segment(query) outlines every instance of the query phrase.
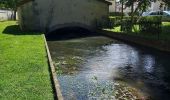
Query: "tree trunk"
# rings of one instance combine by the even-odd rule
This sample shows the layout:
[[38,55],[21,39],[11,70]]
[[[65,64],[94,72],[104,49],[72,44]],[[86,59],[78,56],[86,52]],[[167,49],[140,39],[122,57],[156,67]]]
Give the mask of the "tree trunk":
[[122,0],[121,11],[121,21],[123,18],[123,2]]
[[134,12],[134,3],[132,3],[131,10],[131,22],[133,22]]
[[124,2],[122,0],[121,5],[121,31],[123,31],[123,8]]
[[16,12],[18,11],[14,10],[13,19],[14,20],[16,20]]
[[130,29],[132,33],[132,29],[134,28],[133,22],[134,24],[134,3],[133,1],[131,8],[131,29]]

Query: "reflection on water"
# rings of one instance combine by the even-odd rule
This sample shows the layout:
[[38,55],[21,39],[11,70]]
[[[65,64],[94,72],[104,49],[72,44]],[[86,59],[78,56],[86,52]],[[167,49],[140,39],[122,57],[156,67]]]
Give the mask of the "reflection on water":
[[159,53],[153,53],[144,49],[140,49],[123,43],[106,37],[97,36],[95,37],[89,37],[76,39],[55,41],[48,41],[49,48],[52,55],[52,58],[58,70],[62,70],[58,78],[60,83],[63,95],[66,100],[71,100],[104,99],[121,99],[125,98],[127,99],[131,98],[135,99],[144,99],[165,100],[169,100],[170,96],[170,56],[163,54]]

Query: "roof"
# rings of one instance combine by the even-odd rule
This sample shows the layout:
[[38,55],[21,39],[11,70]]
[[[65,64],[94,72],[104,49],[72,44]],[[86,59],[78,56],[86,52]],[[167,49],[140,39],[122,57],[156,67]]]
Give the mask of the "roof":
[[[19,4],[17,5],[20,6],[31,1],[35,1],[33,0],[21,0]],[[105,3],[107,3],[109,5],[113,4],[112,3],[108,1],[104,0],[97,0]]]

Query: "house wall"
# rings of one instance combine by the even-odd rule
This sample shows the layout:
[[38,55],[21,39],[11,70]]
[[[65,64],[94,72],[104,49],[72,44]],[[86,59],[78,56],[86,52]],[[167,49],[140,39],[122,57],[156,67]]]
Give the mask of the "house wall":
[[101,22],[99,23],[105,22],[109,14],[109,5],[106,3],[96,0],[36,0],[31,2],[30,2],[23,5],[18,8],[18,14],[20,21],[19,20],[20,25],[23,30],[28,30],[47,31],[51,31],[54,29],[55,29],[69,25],[84,25],[84,27],[95,28],[96,28],[96,23]]

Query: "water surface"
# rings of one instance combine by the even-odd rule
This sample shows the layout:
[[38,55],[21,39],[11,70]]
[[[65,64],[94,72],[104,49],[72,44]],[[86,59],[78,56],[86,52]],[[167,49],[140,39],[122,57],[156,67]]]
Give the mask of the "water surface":
[[49,48],[51,53],[54,64],[57,70],[59,82],[60,82],[62,93],[65,99],[66,100],[81,100],[116,99],[121,99],[125,98],[127,99],[131,98],[135,99],[140,99],[169,100],[170,96],[170,56],[162,53],[158,53],[148,49],[135,47],[116,40],[101,36],[96,36],[92,37],[89,37],[65,40],[48,41]]

